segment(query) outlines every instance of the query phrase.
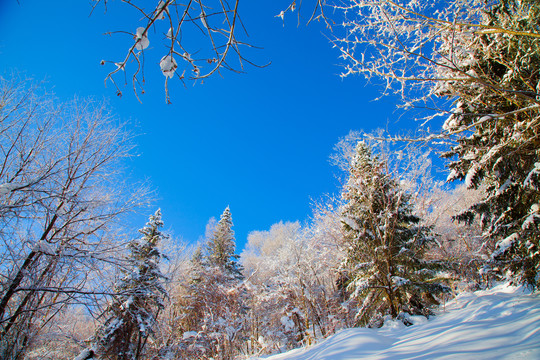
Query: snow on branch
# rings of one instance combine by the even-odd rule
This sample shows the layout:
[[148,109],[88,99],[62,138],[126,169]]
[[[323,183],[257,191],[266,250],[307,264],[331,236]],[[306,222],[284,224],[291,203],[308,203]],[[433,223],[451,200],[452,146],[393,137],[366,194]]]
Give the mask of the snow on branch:
[[[105,82],[111,81],[116,88],[118,97],[122,95],[122,91],[115,80],[119,73],[125,72],[130,63],[136,63],[131,76],[133,90],[140,102],[139,94],[144,94],[145,75],[144,70],[146,52],[159,51],[158,63],[165,78],[165,88],[166,102],[170,103],[168,80],[175,78],[185,85],[186,81],[196,82],[201,81],[224,69],[238,73],[243,72],[246,63],[258,67],[242,55],[245,48],[252,46],[237,38],[238,34],[243,27],[238,12],[239,0],[233,0],[232,4],[225,0],[189,0],[185,2],[174,0],[150,1],[145,5],[141,5],[131,0],[122,0],[123,4],[127,5],[142,15],[142,26],[137,27],[134,33],[127,31],[115,31],[108,34],[121,33],[131,35],[134,40],[121,61],[101,61],[102,66],[110,62],[116,66],[106,77]],[[108,0],[95,0],[94,8],[101,2],[106,8]]]

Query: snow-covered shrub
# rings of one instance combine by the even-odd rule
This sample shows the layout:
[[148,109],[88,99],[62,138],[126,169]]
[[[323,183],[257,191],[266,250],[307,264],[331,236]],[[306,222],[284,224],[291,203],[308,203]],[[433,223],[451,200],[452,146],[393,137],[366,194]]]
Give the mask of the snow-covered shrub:
[[302,228],[299,223],[276,223],[267,231],[254,231],[248,237],[248,245],[242,255],[242,261],[245,267],[246,284],[250,298],[248,315],[250,327],[248,352],[256,354],[268,354],[310,344],[352,324],[350,312],[340,304],[344,301],[336,287],[337,271],[341,256],[338,244],[341,234],[339,217],[331,207],[319,204],[309,225]]

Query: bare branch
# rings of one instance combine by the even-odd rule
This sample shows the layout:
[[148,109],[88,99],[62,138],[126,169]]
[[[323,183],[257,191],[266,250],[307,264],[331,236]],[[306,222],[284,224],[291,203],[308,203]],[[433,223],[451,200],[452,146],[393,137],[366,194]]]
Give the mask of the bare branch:
[[[151,5],[138,5],[132,0],[122,0],[122,3],[134,9],[143,16],[141,26],[134,32],[110,32],[131,34],[134,40],[122,61],[102,61],[102,65],[112,63],[117,67],[107,75],[105,82],[110,81],[115,87],[119,96],[123,93],[114,79],[119,73],[127,71],[131,63],[136,63],[131,76],[132,89],[140,102],[139,95],[144,93],[144,57],[149,50],[148,46],[158,41],[164,46],[164,54],[159,61],[161,71],[165,77],[165,95],[167,103],[170,103],[169,88],[169,80],[175,77],[184,82],[189,80],[194,83],[208,78],[224,69],[235,72],[242,72],[244,58],[241,54],[244,48],[253,46],[237,40],[237,25],[240,21],[238,10],[239,0],[234,0],[232,8],[227,0],[189,0],[185,3],[174,0],[153,1]],[[95,0],[94,8],[99,3],[107,4],[107,0]],[[231,48],[236,55],[236,59],[231,56]],[[159,34],[164,36],[160,39],[156,39]],[[187,33],[189,37],[182,37]],[[154,35],[150,34],[152,29]]]

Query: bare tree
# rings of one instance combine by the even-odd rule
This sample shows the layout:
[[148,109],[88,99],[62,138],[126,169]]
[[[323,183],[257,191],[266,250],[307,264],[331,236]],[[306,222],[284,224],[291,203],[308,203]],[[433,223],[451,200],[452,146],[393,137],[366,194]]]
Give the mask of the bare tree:
[[82,306],[71,306],[57,314],[47,325],[32,343],[29,349],[25,351],[24,360],[73,360],[81,351],[81,347],[85,347],[85,343],[93,334],[95,330],[95,321]]
[[51,96],[38,96],[37,88],[28,88],[27,83],[0,79],[0,134],[0,278],[0,358],[19,358],[39,329],[70,303],[90,303],[101,290],[92,277],[108,263],[115,261],[112,254],[118,246],[119,235],[115,233],[121,216],[143,203],[146,199],[144,190],[132,189],[121,180],[121,161],[128,156],[131,149],[129,136],[103,107],[90,102],[74,102],[55,106]]
[[247,279],[246,283],[250,296],[249,310],[246,321],[249,326],[249,341],[246,345],[246,353],[261,355],[310,344],[333,333],[337,330],[349,324],[347,316],[350,312],[337,293],[335,283],[338,277],[338,268],[340,260],[343,255],[338,246],[341,236],[341,223],[338,214],[334,213],[329,204],[318,204],[311,224],[302,228],[298,222],[276,223],[267,231],[255,231],[249,234],[247,247],[242,254],[242,261],[245,268]]
[[289,3],[289,5],[278,14],[275,16],[281,18],[284,22],[286,14],[293,14],[296,10],[298,22],[299,24],[301,22],[302,14],[304,13],[309,15],[307,18],[307,25],[313,21],[323,21],[328,29],[331,29],[334,24],[331,18],[326,16],[325,10],[329,7],[326,0],[313,0],[308,3],[308,11],[304,12],[302,9],[303,1],[301,0],[298,1],[294,0]]
[[[150,44],[155,42],[163,45],[161,59],[158,64],[165,78],[165,87],[166,101],[170,103],[168,81],[175,77],[184,83],[188,81],[201,81],[223,70],[243,73],[245,64],[255,65],[242,55],[243,48],[251,46],[237,37],[244,28],[238,13],[239,0],[189,0],[185,2],[174,0],[159,0],[151,1],[146,5],[130,0],[122,0],[121,2],[137,11],[142,17],[140,26],[130,31],[115,31],[110,33],[121,33],[129,35],[132,39],[124,58],[119,61],[102,61],[102,65],[112,63],[116,67],[106,76],[106,82],[111,81],[117,89],[117,95],[123,95],[115,80],[117,74],[125,72],[130,62],[135,62],[135,69],[131,76],[133,90],[137,97],[139,93],[144,93],[144,58]],[[108,0],[94,0],[94,9],[101,3],[107,8]]]

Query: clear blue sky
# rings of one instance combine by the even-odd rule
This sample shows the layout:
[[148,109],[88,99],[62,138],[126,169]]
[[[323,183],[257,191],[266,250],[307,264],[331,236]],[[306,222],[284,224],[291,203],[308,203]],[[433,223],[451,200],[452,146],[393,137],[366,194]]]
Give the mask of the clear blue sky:
[[[83,0],[0,0],[0,74],[19,71],[37,80],[47,80],[47,86],[63,101],[76,96],[107,100],[118,117],[128,122],[131,129],[140,135],[137,139],[139,157],[130,162],[129,169],[134,180],[149,178],[159,197],[154,207],[161,207],[166,225],[186,241],[193,242],[201,236],[210,217],[218,218],[228,204],[231,209],[239,249],[243,247],[249,231],[267,229],[275,222],[305,220],[311,215],[310,200],[340,189],[334,175],[338,170],[327,162],[333,145],[351,130],[405,126],[402,119],[396,124],[393,99],[373,102],[380,88],[367,85],[361,77],[341,80],[338,53],[321,33],[325,29],[320,25],[298,26],[296,19],[288,18],[284,25],[275,15],[287,5],[287,0],[241,1],[240,12],[250,36],[249,42],[264,49],[245,53],[249,58],[259,64],[273,62],[269,67],[262,69],[247,67],[247,74],[223,73],[224,77],[214,77],[201,84],[184,88],[176,80],[171,86],[172,105],[165,105],[162,75],[156,62],[148,61],[146,69],[146,91],[141,105],[127,86],[123,97],[117,98],[113,85],[103,86],[109,67],[100,65],[100,60],[120,60],[133,41],[127,36],[104,36],[105,32],[117,30],[135,31],[139,18],[118,1],[110,1],[108,14],[100,7],[90,16],[91,2]],[[151,49],[159,58],[162,44],[151,43]]]

